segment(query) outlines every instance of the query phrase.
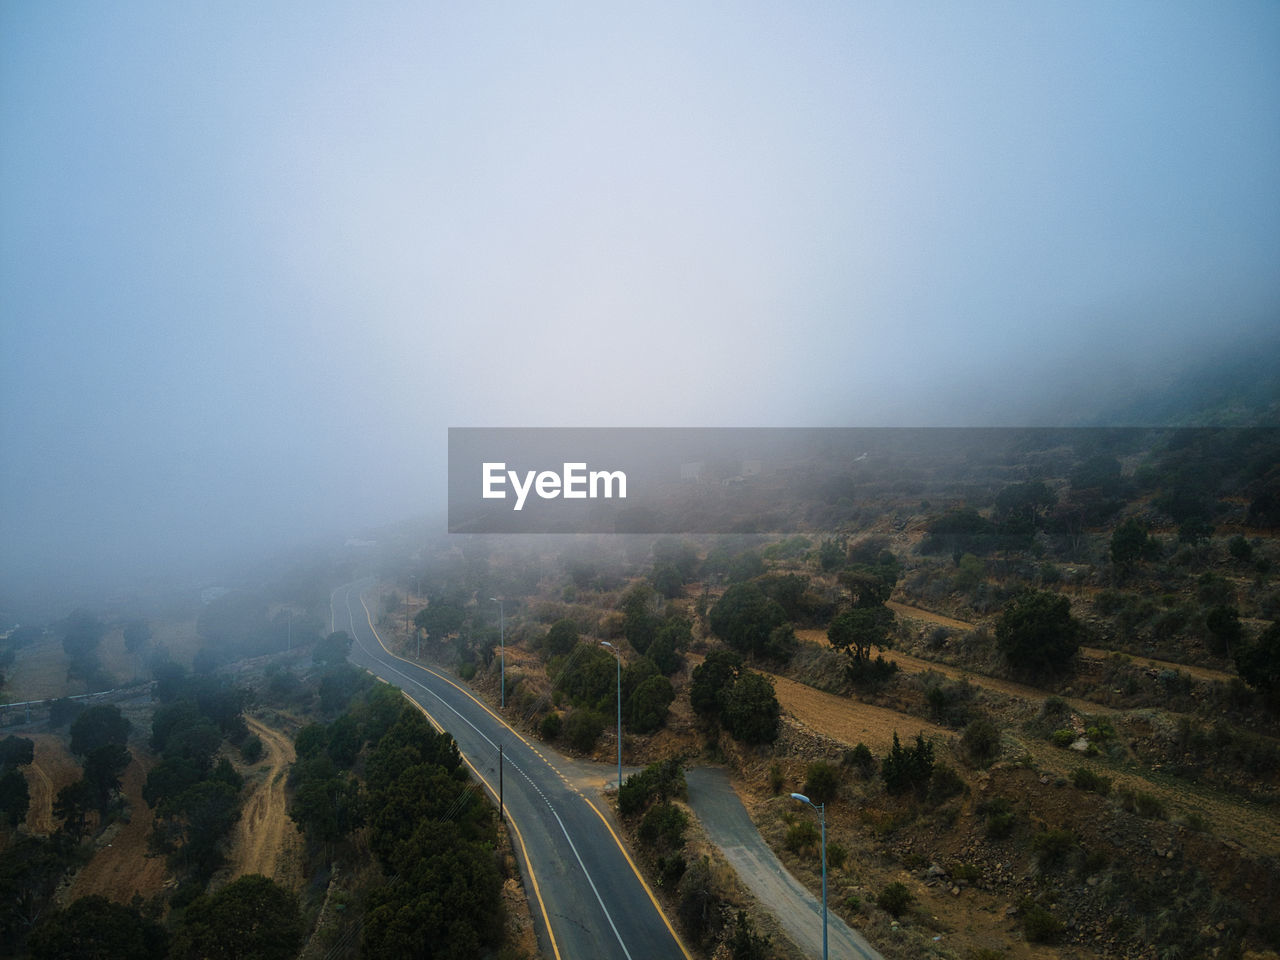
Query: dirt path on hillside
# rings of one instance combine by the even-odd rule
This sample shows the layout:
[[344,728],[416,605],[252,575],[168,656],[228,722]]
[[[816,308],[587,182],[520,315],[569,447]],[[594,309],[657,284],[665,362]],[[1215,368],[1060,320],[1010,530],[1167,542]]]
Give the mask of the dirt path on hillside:
[[52,806],[58,792],[64,787],[78,780],[81,775],[80,767],[67,749],[61,738],[52,734],[24,734],[33,744],[33,761],[27,778],[30,798],[26,823],[32,834],[50,835],[58,826],[52,815]]
[[900,741],[906,742],[922,731],[926,736],[945,740],[953,736],[955,732],[909,715],[821,691],[790,679],[772,674],[765,674],[773,681],[780,707],[811,730],[853,746],[862,741],[878,756],[891,749],[894,731],[898,732]]
[[154,821],[153,813],[142,797],[142,788],[154,760],[149,756],[140,754],[136,746],[131,745],[132,760],[122,776],[122,791],[129,804],[129,822],[112,824],[103,835],[104,844],[78,873],[72,883],[59,898],[64,905],[84,896],[100,895],[119,903],[129,903],[136,892],[146,899],[160,892],[169,875],[164,856],[148,856],[148,841]]
[[[1280,854],[1280,820],[1264,808],[1220,794],[1204,786],[1132,770],[1118,770],[1044,742],[1014,734],[1017,754],[1006,751],[1006,756],[1027,753],[1041,773],[1066,779],[1077,767],[1088,766],[1114,779],[1116,790],[1126,787],[1161,798],[1171,815],[1181,815],[1196,809],[1206,816],[1217,834],[1235,840],[1250,849],[1273,855]],[[904,743],[918,731],[941,742],[956,736],[956,732],[903,713],[823,692],[786,678],[770,675],[781,707],[811,731],[852,746],[862,741],[878,756],[890,749],[895,729]],[[1088,702],[1067,700],[1075,709],[1093,713],[1112,712]],[[910,658],[901,658],[937,670],[938,666]],[[1044,692],[1027,687],[1038,700],[1044,698]],[[988,678],[970,677],[976,683],[987,685]]]
[[[953,680],[965,680],[977,686],[1031,702],[1040,702],[1051,694],[1043,689],[981,674],[945,664],[927,660],[892,650],[885,650],[882,655],[889,661],[897,664],[901,670],[914,673],[932,671]],[[1095,702],[1077,698],[1061,697],[1077,712],[1088,714],[1115,714],[1118,710]],[[828,645],[825,630],[796,630],[796,637],[802,641]]]
[[[1207,681],[1228,682],[1235,678],[1235,674],[1214,669],[1145,657],[1119,652],[1136,664],[1156,669],[1170,669],[1184,672],[1194,678]],[[964,631],[974,630],[974,624],[941,615],[921,608],[894,602],[889,602],[885,605],[904,618],[924,621]],[[1104,660],[1115,652],[1093,647],[1081,647],[1079,652],[1082,657],[1093,660]]]
[[302,839],[295,824],[288,818],[285,785],[289,766],[296,757],[291,739],[283,733],[250,716],[247,720],[249,728],[263,742],[265,770],[252,774],[255,780],[242,808],[242,815],[234,831],[229,857],[232,879],[247,874],[261,874],[295,890],[300,884],[299,866],[302,848]]

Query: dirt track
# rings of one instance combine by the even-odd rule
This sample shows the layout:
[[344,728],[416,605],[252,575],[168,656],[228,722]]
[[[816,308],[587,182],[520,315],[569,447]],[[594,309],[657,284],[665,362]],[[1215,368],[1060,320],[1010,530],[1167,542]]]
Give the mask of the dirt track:
[[[1156,669],[1170,669],[1184,672],[1196,679],[1221,682],[1228,682],[1235,678],[1235,674],[1203,667],[1127,654],[1121,654],[1136,664]],[[921,608],[895,602],[887,602],[887,606],[902,617],[936,624],[964,631],[974,630],[974,624],[941,615]],[[1081,657],[1093,660],[1102,660],[1112,655],[1113,651],[1089,647],[1081,647],[1079,652]]]
[[57,825],[52,815],[52,806],[58,790],[80,778],[80,768],[68,751],[61,738],[52,734],[23,734],[34,743],[34,757],[28,778],[30,797],[27,820],[28,829],[34,834],[47,835],[53,832]]
[[84,896],[101,895],[119,903],[129,903],[136,892],[146,898],[160,892],[169,874],[164,856],[148,856],[148,840],[154,820],[153,813],[142,798],[142,788],[154,759],[140,755],[136,745],[130,745],[134,757],[122,776],[122,790],[129,803],[130,818],[128,823],[112,825],[104,836],[107,841],[77,875],[71,885],[59,899],[64,905]]
[[850,745],[862,742],[878,755],[885,753],[891,748],[894,731],[898,733],[901,742],[906,743],[920,731],[928,737],[943,740],[956,736],[954,732],[920,719],[902,713],[823,692],[790,679],[770,674],[779,703],[783,710],[812,730]]
[[246,719],[250,730],[263,741],[265,771],[253,773],[256,782],[246,786],[250,792],[244,802],[241,818],[234,831],[229,858],[232,879],[247,874],[262,874],[294,889],[300,882],[298,871],[302,841],[295,824],[288,818],[285,785],[289,766],[296,757],[291,739],[284,733],[250,717]]

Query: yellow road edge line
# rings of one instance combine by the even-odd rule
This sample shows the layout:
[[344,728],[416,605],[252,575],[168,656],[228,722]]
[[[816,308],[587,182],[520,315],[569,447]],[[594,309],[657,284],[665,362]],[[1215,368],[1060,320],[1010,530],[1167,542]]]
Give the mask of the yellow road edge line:
[[[525,738],[507,723],[504,718],[492,711],[489,706],[481,701],[469,691],[455,683],[447,677],[429,668],[394,653],[386,647],[371,620],[371,613],[364,601],[363,593],[360,593],[360,602],[366,613],[366,619],[377,641],[387,655],[403,662],[420,668],[448,684],[470,699],[519,739],[537,755],[568,785],[568,779]],[[579,794],[601,820],[638,880],[641,884],[661,919],[687,960],[693,960],[692,956],[676,931],[624,845],[607,820],[591,800],[584,795]],[[539,903],[545,919],[546,911],[539,893]],[[530,873],[533,877],[533,869],[530,863]],[[538,884],[535,877],[535,891]],[[492,793],[493,788],[486,783]],[[526,854],[526,864],[529,862]],[[548,921],[548,931],[550,926]]]
[[637,879],[645,890],[651,902],[687,960],[694,960],[677,932],[673,927],[649,886],[620,839],[601,811],[596,806],[589,797],[581,794],[582,798],[599,818],[614,839],[616,843]]
[[[521,851],[531,878],[538,903],[556,960],[562,960],[558,946],[541,893],[539,883],[522,834],[514,817],[508,811],[507,820],[513,828],[520,845]],[[443,733],[447,731],[423,705],[414,700],[402,689],[402,696],[421,711],[438,732]],[[360,601],[366,612],[366,617],[372,632],[380,645],[387,654],[408,663],[412,662],[399,657],[386,648],[371,620],[371,615],[361,594]],[[488,789],[495,799],[499,798],[498,792],[492,786],[459,749],[459,754],[463,760],[472,771],[480,782]],[[432,674],[438,676],[434,671],[427,670]],[[667,919],[663,914],[664,923]],[[446,678],[440,677],[448,682]]]

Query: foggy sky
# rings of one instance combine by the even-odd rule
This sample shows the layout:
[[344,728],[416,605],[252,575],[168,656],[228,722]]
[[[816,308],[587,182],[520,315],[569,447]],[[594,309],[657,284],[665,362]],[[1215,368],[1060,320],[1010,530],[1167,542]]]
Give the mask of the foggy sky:
[[649,3],[645,4],[9,3],[0,6],[0,573],[9,596],[39,575],[81,585],[97,574],[198,568],[201,557],[443,509],[445,430],[450,426],[731,426],[1069,423],[1094,413],[1101,399],[1276,323],[1280,278],[1280,5],[1268,3]]

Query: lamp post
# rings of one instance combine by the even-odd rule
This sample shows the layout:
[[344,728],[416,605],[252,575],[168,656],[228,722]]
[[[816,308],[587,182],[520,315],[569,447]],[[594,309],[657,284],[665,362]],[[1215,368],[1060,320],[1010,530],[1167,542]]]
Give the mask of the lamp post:
[[618,650],[608,641],[601,641],[601,645],[608,647],[614,652],[617,668],[617,729],[618,751],[618,772],[617,785],[620,792],[622,784],[622,742],[621,697],[620,656]]
[[500,609],[500,644],[501,676],[500,703],[501,708],[505,709],[505,625],[503,599],[490,597],[490,601],[499,603]]
[[823,934],[823,960],[827,960],[828,954],[827,909],[827,875],[825,829],[825,804],[814,804],[807,796],[797,793],[791,793],[790,796],[794,799],[809,805],[818,811],[820,817],[821,831],[822,861],[822,912]]

